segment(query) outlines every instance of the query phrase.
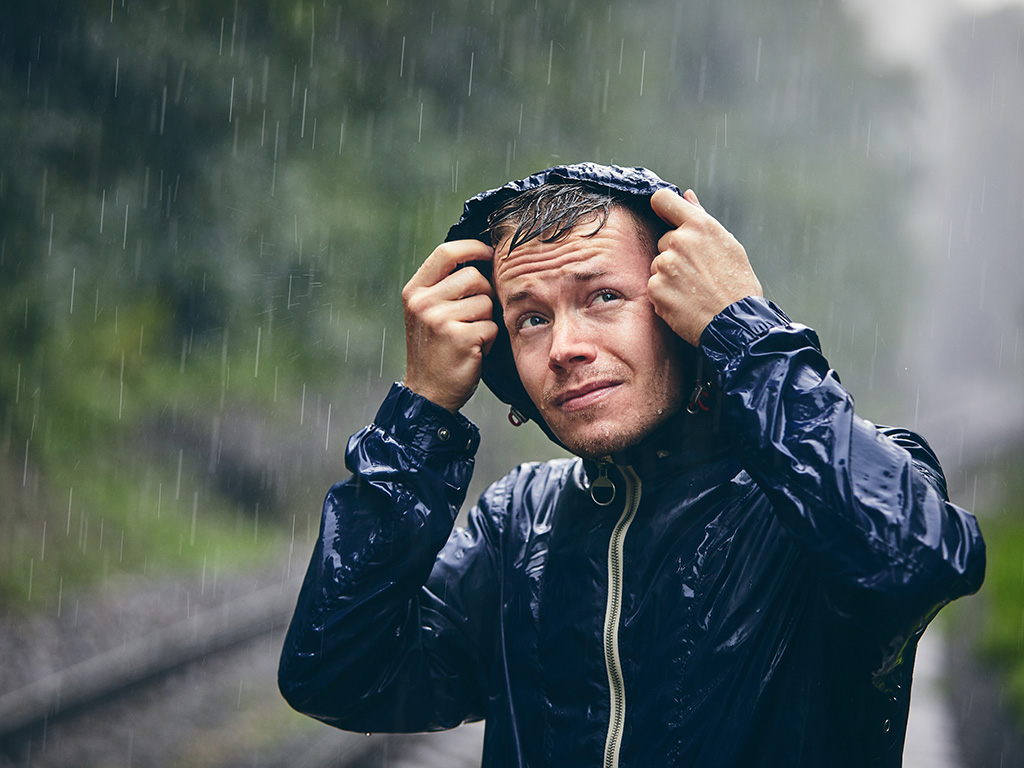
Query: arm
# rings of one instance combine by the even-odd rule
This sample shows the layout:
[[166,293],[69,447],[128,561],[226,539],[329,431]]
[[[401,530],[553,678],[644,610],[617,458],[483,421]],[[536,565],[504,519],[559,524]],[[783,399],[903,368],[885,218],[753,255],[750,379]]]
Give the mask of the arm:
[[456,241],[437,247],[403,289],[407,358],[405,386],[395,385],[372,424],[351,439],[345,460],[354,477],[332,489],[325,503],[320,533],[285,643],[279,671],[280,690],[294,708],[339,727],[355,730],[418,731],[451,727],[482,716],[482,672],[488,648],[488,608],[494,606],[490,534],[485,515],[474,510],[469,530],[452,532],[453,521],[463,501],[479,439],[476,429],[458,413],[478,384],[483,357],[498,332],[492,317],[492,287],[476,268],[459,268],[460,263],[491,258],[492,248],[478,241]]
[[935,456],[921,438],[908,431],[878,428],[854,414],[853,401],[823,357],[813,330],[791,323],[777,308],[762,299],[748,298],[731,305],[706,327],[700,345],[720,375],[724,417],[735,434],[746,468],[772,501],[781,521],[818,563],[834,589],[840,607],[900,614],[917,626],[926,622],[942,604],[979,588],[984,572],[984,547],[974,516],[948,502],[943,474]]
[[293,708],[337,727],[358,731],[419,731],[443,729],[483,715],[483,693],[494,610],[493,530],[486,515],[475,508],[467,529],[450,532],[469,480],[479,435],[469,422],[396,384],[385,400],[374,423],[350,439],[346,462],[354,477],[332,488],[325,502],[320,532],[282,652],[279,673],[280,690]]
[[909,632],[921,627],[945,602],[979,588],[984,572],[984,547],[974,517],[949,503],[939,463],[921,439],[907,432],[879,430],[854,414],[852,399],[826,364],[812,330],[791,324],[786,316],[760,297],[761,289],[741,245],[703,208],[690,190],[682,198],[666,190],[654,195],[651,207],[674,228],[659,243],[659,256],[653,261],[649,292],[658,314],[684,339],[701,347],[719,374],[723,399],[723,415],[736,438],[745,467],[770,498],[781,521],[819,565],[839,612],[885,618]]

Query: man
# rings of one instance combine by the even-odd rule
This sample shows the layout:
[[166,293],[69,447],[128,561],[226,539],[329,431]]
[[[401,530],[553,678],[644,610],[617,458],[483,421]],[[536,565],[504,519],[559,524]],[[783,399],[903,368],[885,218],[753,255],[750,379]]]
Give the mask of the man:
[[[484,766],[899,766],[901,762],[916,641],[940,606],[981,586],[985,550],[974,517],[949,503],[938,462],[922,440],[908,431],[878,428],[853,414],[852,400],[822,357],[815,335],[766,301],[743,248],[688,192],[683,195],[648,171],[583,164],[553,168],[473,198],[445,243],[432,253],[404,290],[408,361],[404,384],[395,384],[373,423],[352,438],[346,457],[353,477],[330,490],[322,527],[282,656],[279,683],[292,706],[329,724],[356,731],[432,731],[485,717]],[[479,437],[460,412],[482,377],[518,422],[530,418],[579,458],[522,465],[484,492],[465,529],[451,530],[466,490]]]

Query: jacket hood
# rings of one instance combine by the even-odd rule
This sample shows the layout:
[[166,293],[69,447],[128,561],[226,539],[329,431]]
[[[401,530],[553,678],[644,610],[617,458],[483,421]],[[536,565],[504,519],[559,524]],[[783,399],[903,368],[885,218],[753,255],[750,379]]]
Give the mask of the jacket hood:
[[[547,184],[562,184],[574,182],[585,182],[606,188],[612,192],[628,194],[640,199],[649,199],[658,189],[667,188],[681,194],[677,186],[664,181],[651,171],[641,167],[623,167],[588,163],[552,167],[527,177],[481,193],[467,200],[460,220],[450,228],[445,240],[476,239],[491,244],[487,221],[491,213],[517,194]],[[510,418],[515,417],[522,421],[533,419],[553,441],[562,445],[543,420],[522,384],[513,360],[509,337],[503,321],[501,307],[495,303],[494,318],[499,330],[497,339],[483,362],[482,380],[498,399],[512,407]],[[472,264],[491,280],[491,264],[487,262]]]

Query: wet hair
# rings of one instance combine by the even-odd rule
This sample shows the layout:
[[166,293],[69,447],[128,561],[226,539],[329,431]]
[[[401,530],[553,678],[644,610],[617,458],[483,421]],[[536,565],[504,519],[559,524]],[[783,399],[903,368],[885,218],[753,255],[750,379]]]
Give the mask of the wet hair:
[[516,195],[494,210],[488,217],[488,228],[494,248],[510,237],[509,253],[519,246],[536,239],[544,243],[553,243],[567,238],[577,227],[592,223],[594,227],[582,236],[592,237],[603,228],[613,207],[622,209],[630,216],[641,245],[653,258],[657,253],[657,242],[669,227],[650,209],[649,198],[619,193],[599,185],[582,182],[544,184]]

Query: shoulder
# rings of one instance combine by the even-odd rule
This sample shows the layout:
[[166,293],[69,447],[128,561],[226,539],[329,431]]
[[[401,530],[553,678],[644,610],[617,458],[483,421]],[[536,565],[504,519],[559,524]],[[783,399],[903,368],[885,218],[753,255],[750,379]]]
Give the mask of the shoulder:
[[481,497],[479,505],[501,528],[505,528],[513,518],[533,518],[546,512],[560,497],[567,488],[579,486],[582,475],[582,461],[577,458],[565,458],[539,462],[530,462],[522,464],[488,487]]
[[505,506],[509,498],[528,496],[534,497],[543,496],[558,492],[582,472],[582,460],[575,458],[566,458],[545,461],[529,462],[521,464],[487,488],[482,498],[492,505]]

